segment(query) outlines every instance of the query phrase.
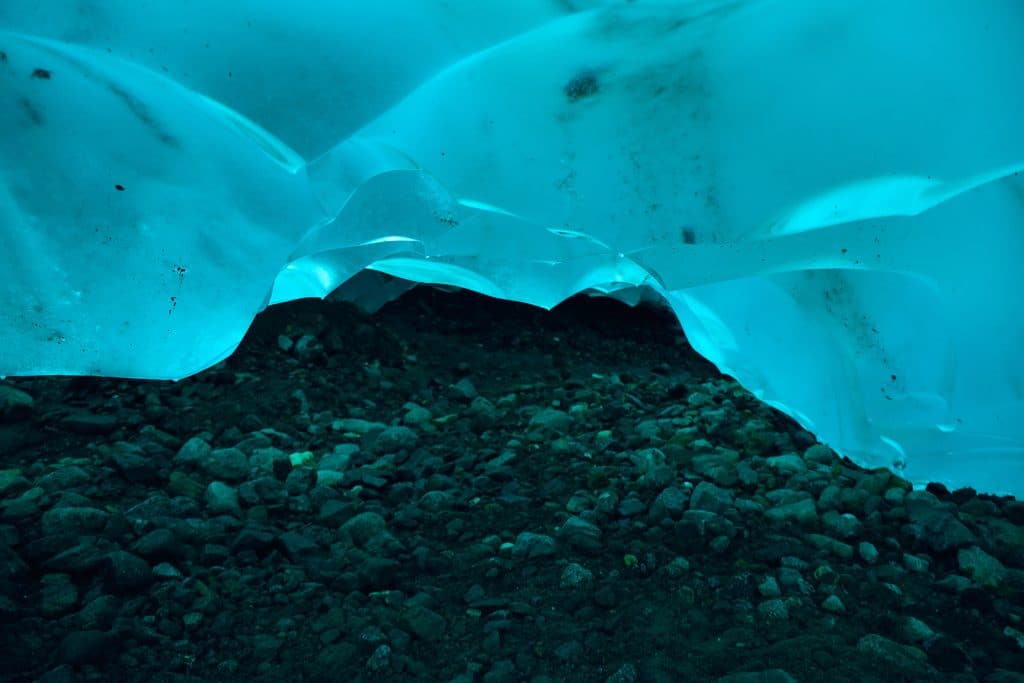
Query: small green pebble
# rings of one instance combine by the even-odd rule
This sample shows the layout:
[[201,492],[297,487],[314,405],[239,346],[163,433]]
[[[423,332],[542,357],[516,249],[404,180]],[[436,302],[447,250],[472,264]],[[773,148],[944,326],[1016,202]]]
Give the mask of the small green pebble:
[[308,451],[301,452],[294,452],[289,455],[289,459],[292,466],[295,468],[312,466],[314,458],[313,452]]

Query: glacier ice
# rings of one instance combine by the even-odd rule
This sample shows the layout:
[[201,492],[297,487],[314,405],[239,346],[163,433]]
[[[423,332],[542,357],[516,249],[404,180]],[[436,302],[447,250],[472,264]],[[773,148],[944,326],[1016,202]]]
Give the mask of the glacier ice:
[[1014,0],[965,3],[949,0],[799,2],[786,0],[383,0],[374,2],[155,3],[6,0],[0,9],[0,375],[81,374],[180,379],[230,355],[256,313],[271,303],[330,294],[363,297],[354,275],[369,270],[549,307],[580,291],[636,299],[639,287],[671,305],[697,350],[764,400],[789,414],[838,451],[865,465],[892,467],[914,482],[937,481],[999,493],[1024,493],[1024,315],[1017,268],[1024,255],[1024,88],[1024,5]]

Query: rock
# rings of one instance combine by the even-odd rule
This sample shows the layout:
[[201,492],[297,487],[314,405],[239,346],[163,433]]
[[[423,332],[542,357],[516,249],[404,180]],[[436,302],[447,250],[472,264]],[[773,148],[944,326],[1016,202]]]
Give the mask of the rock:
[[593,572],[576,563],[569,563],[563,570],[560,579],[560,587],[564,589],[574,589],[586,587],[592,585],[594,578]]
[[902,557],[904,566],[909,571],[919,573],[927,572],[930,562],[928,558],[922,557],[909,553],[903,553]]
[[337,680],[339,672],[346,671],[357,656],[357,649],[355,645],[346,642],[342,642],[322,648],[318,651],[314,664],[311,668],[311,679],[321,681],[333,681]]
[[293,349],[296,354],[302,358],[307,359],[312,357],[323,351],[323,346],[315,336],[310,334],[303,334],[295,343]]
[[935,582],[935,585],[947,592],[955,594],[960,594],[972,587],[973,582],[966,577],[955,574],[950,574]]
[[787,454],[769,457],[765,459],[766,464],[771,471],[784,476],[790,476],[807,471],[807,466],[804,460],[796,453]]
[[202,548],[199,559],[200,563],[205,566],[223,565],[230,556],[230,550],[225,546],[217,544],[205,544]]
[[249,465],[247,457],[244,452],[236,448],[224,448],[210,451],[206,456],[198,460],[196,465],[204,474],[218,480],[233,482],[245,479],[249,473]]
[[605,679],[605,683],[637,683],[640,679],[636,666],[631,663],[626,663]]
[[552,408],[544,408],[533,415],[529,422],[529,426],[532,430],[549,433],[565,433],[569,431],[574,422],[573,418],[566,412]]
[[302,468],[313,468],[317,462],[313,451],[306,451],[298,451],[290,453],[287,457],[290,465],[293,469]]
[[315,483],[317,474],[315,470],[303,467],[297,469],[293,469],[287,476],[284,483],[285,491],[291,496],[298,496],[309,492]]
[[82,573],[92,571],[103,562],[106,555],[106,546],[99,545],[94,537],[87,536],[79,543],[47,559],[43,564],[43,568],[48,571],[76,573]]
[[316,486],[337,487],[344,483],[346,476],[344,472],[340,471],[320,468],[316,470]]
[[822,490],[818,497],[817,507],[822,510],[837,510],[841,504],[842,489],[838,486],[834,484],[830,484]]
[[79,593],[67,574],[46,574],[40,580],[41,587],[39,599],[40,610],[43,615],[51,618],[65,614],[73,610],[78,605]]
[[99,509],[84,507],[55,507],[44,513],[42,517],[42,530],[45,535],[66,534],[78,536],[99,534],[105,527],[110,517],[110,513]]
[[340,471],[346,471],[352,458],[359,452],[359,447],[354,444],[340,444],[335,446],[332,452],[323,456],[319,461],[317,468]]
[[625,518],[638,516],[647,510],[647,505],[641,500],[633,496],[629,496],[619,503],[617,510],[620,517]]
[[687,493],[676,487],[668,487],[659,494],[652,503],[648,515],[651,522],[656,523],[668,516],[676,521],[681,518],[686,509],[689,497]]
[[368,544],[370,540],[386,530],[386,522],[382,516],[374,512],[365,512],[354,516],[342,525],[341,532],[349,537],[355,545],[362,547]]
[[860,638],[857,644],[858,650],[890,664],[903,668],[919,667],[927,663],[927,655],[921,650],[915,647],[903,645],[877,634],[869,634]]
[[855,486],[873,495],[881,495],[886,491],[889,486],[892,476],[890,472],[884,469],[880,469],[866,474],[861,475]]
[[29,520],[38,517],[40,510],[40,502],[45,493],[41,488],[35,487],[27,490],[17,497],[4,503],[0,508],[0,521],[20,526]]
[[763,601],[757,606],[758,613],[770,620],[787,620],[789,616],[788,606],[784,600],[775,598]]
[[391,667],[391,658],[392,652],[390,646],[386,644],[380,644],[374,651],[367,661],[366,665],[369,670],[375,673],[382,672]]
[[88,664],[99,665],[116,651],[117,641],[111,632],[94,630],[68,632],[57,648],[56,657],[58,662],[75,666]]
[[159,528],[151,531],[140,538],[133,544],[132,549],[135,553],[145,558],[153,560],[176,559],[183,555],[184,548],[170,530],[163,528]]
[[252,656],[259,661],[271,661],[277,654],[284,643],[281,639],[272,634],[258,633],[252,637],[251,648],[252,646]]
[[938,498],[928,491],[913,491],[905,495],[904,506],[911,524],[907,528],[917,540],[938,554],[950,550],[978,544],[977,537],[955,516],[956,510],[954,504],[941,502]]
[[765,511],[765,514],[770,520],[781,523],[796,523],[804,525],[809,525],[818,521],[818,516],[815,504],[812,499],[806,498],[801,500],[772,507]]
[[990,587],[996,587],[1004,581],[1007,575],[1007,570],[998,560],[976,546],[959,550],[957,556],[960,569],[963,574],[972,578],[983,586]]
[[84,606],[76,616],[80,627],[87,630],[106,630],[112,626],[120,608],[120,602],[112,595],[100,595]]
[[167,486],[168,493],[178,496],[184,496],[193,499],[199,498],[203,493],[205,489],[201,484],[182,472],[175,471],[170,474]]
[[37,479],[34,484],[51,493],[72,490],[87,484],[91,478],[89,472],[77,465],[64,465]]
[[88,435],[104,435],[113,432],[118,426],[117,416],[109,414],[96,414],[84,412],[76,412],[61,418],[58,423],[63,429],[77,434]]
[[15,580],[25,577],[29,572],[29,567],[16,552],[5,544],[0,541],[0,581]]
[[869,542],[863,541],[858,546],[858,553],[862,560],[868,564],[874,565],[878,560],[879,554],[875,546]]
[[250,526],[241,530],[235,538],[231,546],[231,552],[235,554],[247,551],[252,551],[259,555],[265,554],[273,548],[276,544],[276,535],[265,529],[254,526]]
[[407,411],[403,416],[402,420],[404,424],[415,426],[421,426],[430,422],[434,418],[429,409],[414,403],[408,401],[403,407]]
[[25,419],[32,413],[34,401],[31,395],[6,383],[0,383],[0,422],[13,422]]
[[70,666],[63,664],[48,671],[37,679],[36,683],[75,683],[75,670]]
[[690,563],[685,557],[676,557],[665,566],[664,570],[670,579],[678,579],[684,576],[690,569]]
[[442,490],[427,491],[418,501],[418,506],[423,510],[433,512],[437,512],[452,508],[456,503],[456,498],[450,491]]
[[0,498],[17,496],[18,495],[31,487],[31,482],[23,476],[21,468],[11,468],[9,469],[0,469]]
[[390,426],[379,432],[372,441],[370,450],[376,455],[391,454],[406,450],[413,450],[418,440],[418,434],[407,426]]
[[221,481],[214,481],[209,484],[204,493],[204,501],[209,512],[214,515],[225,514],[241,516],[241,509],[239,504],[238,493],[235,488]]
[[824,465],[830,465],[837,459],[830,448],[822,444],[814,444],[805,450],[803,457],[806,462]]
[[359,567],[358,576],[368,589],[372,590],[392,586],[394,578],[400,571],[403,565],[396,560],[383,557],[370,557]]
[[727,487],[733,486],[739,481],[738,464],[740,460],[740,455],[738,451],[721,448],[712,453],[695,455],[691,461],[690,467],[696,472],[720,486]]
[[423,606],[415,606],[403,613],[403,621],[416,636],[425,641],[432,642],[439,640],[443,637],[446,629],[446,623],[444,618],[435,612]]
[[162,580],[180,579],[183,575],[178,569],[168,562],[161,562],[154,566],[152,572],[155,579]]
[[935,636],[935,632],[926,624],[922,621],[912,616],[907,616],[902,619],[901,630],[903,638],[912,643],[920,643],[930,640]]
[[574,516],[568,518],[559,529],[557,534],[558,539],[577,549],[587,552],[595,552],[601,549],[602,545],[601,541],[602,537],[601,529],[595,525],[579,517]]
[[596,590],[593,595],[593,599],[595,604],[602,608],[611,609],[615,607],[618,603],[616,591],[612,585],[605,584]]
[[825,550],[842,559],[849,559],[853,557],[854,551],[853,547],[826,535],[810,533],[805,537],[810,544],[820,549]]
[[452,386],[452,392],[455,397],[467,401],[471,401],[479,396],[478,392],[473,383],[468,377],[464,377]]
[[734,507],[734,495],[732,491],[717,486],[709,482],[704,481],[699,483],[692,492],[689,505],[691,510],[707,511],[722,514]]
[[779,582],[790,592],[808,595],[812,593],[814,589],[803,577],[798,569],[792,567],[782,566],[778,572]]
[[123,442],[118,442],[110,451],[110,458],[115,466],[126,480],[135,483],[155,482],[158,478],[158,471],[153,458],[146,455],[136,448]]
[[845,612],[845,606],[839,597],[835,595],[830,595],[822,602],[821,607],[826,611],[834,613],[841,613]]
[[1024,525],[1016,524],[1004,519],[992,517],[984,520],[984,526],[987,532],[986,536],[990,540],[992,552],[1003,562],[1011,566],[1024,567]]
[[777,581],[773,576],[767,576],[757,587],[759,593],[766,598],[776,598],[780,597],[782,593]]
[[378,430],[383,430],[388,426],[383,423],[370,421],[358,418],[343,418],[332,421],[331,426],[331,430],[359,435],[366,435]]
[[482,679],[482,683],[517,683],[521,678],[517,675],[517,671],[514,663],[506,658],[495,662],[485,674]]
[[735,529],[731,522],[720,515],[710,511],[690,509],[685,512],[679,525],[684,534],[691,534],[703,538],[723,536],[730,537],[735,535]]
[[126,551],[118,551],[109,552],[103,560],[104,570],[105,586],[111,593],[124,595],[137,592],[145,588],[152,582],[153,578],[151,567],[145,560]]
[[209,458],[212,448],[206,441],[199,437],[193,437],[184,443],[172,460],[175,465],[180,466],[194,467]]
[[553,556],[556,551],[556,540],[550,536],[528,532],[522,532],[517,537],[514,545],[512,549],[512,555],[515,557],[531,559]]
[[271,476],[264,476],[244,482],[238,487],[239,499],[249,505],[277,505],[282,503],[287,499],[284,483]]
[[888,505],[895,506],[902,506],[905,500],[907,491],[905,489],[897,487],[893,487],[886,490],[883,495],[883,499]]
[[285,554],[291,562],[298,564],[320,553],[320,546],[313,540],[295,531],[288,531],[279,535],[278,539]]
[[862,524],[853,514],[847,513],[841,514],[833,510],[829,510],[821,515],[822,528],[830,536],[843,540],[848,540],[858,536],[861,530]]

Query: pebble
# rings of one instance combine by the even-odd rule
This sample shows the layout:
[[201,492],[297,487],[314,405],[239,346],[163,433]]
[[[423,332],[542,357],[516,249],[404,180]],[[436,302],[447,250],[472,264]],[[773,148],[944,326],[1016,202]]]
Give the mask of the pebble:
[[765,511],[766,517],[773,521],[783,523],[797,523],[803,525],[810,525],[818,521],[818,514],[814,501],[810,499],[803,499],[798,501],[773,507]]
[[210,451],[196,462],[197,467],[206,475],[215,479],[230,482],[235,482],[245,479],[249,473],[249,464],[248,459],[244,452],[236,448],[224,448]]
[[690,510],[713,512],[719,515],[733,508],[735,496],[732,491],[715,485],[709,482],[700,482],[694,489],[690,497]]
[[222,514],[241,515],[238,492],[235,488],[223,482],[215,481],[209,484],[204,493],[204,501],[210,513],[216,515]]
[[553,537],[546,535],[527,532],[522,532],[517,537],[514,545],[512,549],[512,555],[515,557],[533,559],[553,556],[556,551],[556,542]]
[[872,543],[865,541],[858,544],[858,554],[867,564],[872,565],[878,562],[879,556],[878,550],[876,548]]
[[602,532],[599,527],[577,516],[573,516],[567,519],[558,530],[558,539],[577,549],[587,552],[595,552],[601,549]]
[[845,612],[846,608],[841,599],[835,595],[830,595],[822,602],[821,607],[826,611],[838,614]]
[[780,599],[768,599],[758,604],[757,610],[763,616],[771,620],[787,620],[789,617],[789,609],[784,600]]
[[962,573],[972,578],[983,586],[990,587],[999,586],[1007,576],[1007,570],[999,560],[985,552],[977,546],[959,550],[957,556],[959,567]]
[[445,619],[439,614],[423,606],[415,606],[403,613],[403,621],[418,638],[430,642],[437,641],[444,636],[446,629]]
[[927,662],[927,655],[918,648],[898,643],[878,634],[869,634],[860,638],[857,643],[857,649],[878,659],[897,666],[914,668]]
[[560,579],[560,587],[564,589],[576,589],[586,587],[592,585],[594,581],[594,573],[577,563],[569,563],[562,571]]

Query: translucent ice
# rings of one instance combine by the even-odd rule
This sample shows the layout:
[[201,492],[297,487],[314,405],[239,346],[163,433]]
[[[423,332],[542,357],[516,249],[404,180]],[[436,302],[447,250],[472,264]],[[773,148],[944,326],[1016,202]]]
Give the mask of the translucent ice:
[[269,303],[329,294],[362,295],[350,278],[366,269],[549,307],[581,290],[629,298],[643,287],[669,302],[698,351],[844,454],[864,464],[894,467],[914,481],[938,480],[995,492],[1024,493],[1024,305],[1017,268],[1024,255],[1024,88],[1024,5],[1014,0],[966,3],[950,0],[800,2],[647,0],[413,0],[139,4],[122,0],[63,3],[5,0],[0,18],[0,374],[79,374],[180,379],[231,354],[255,314]]

